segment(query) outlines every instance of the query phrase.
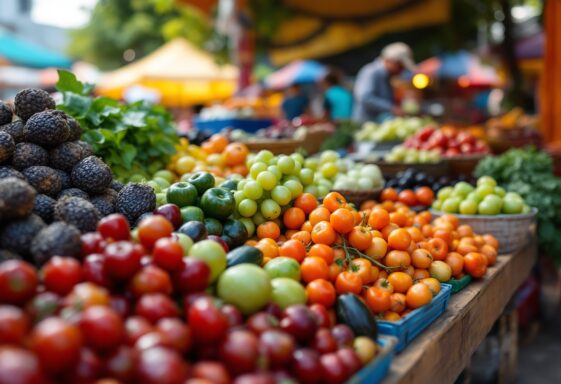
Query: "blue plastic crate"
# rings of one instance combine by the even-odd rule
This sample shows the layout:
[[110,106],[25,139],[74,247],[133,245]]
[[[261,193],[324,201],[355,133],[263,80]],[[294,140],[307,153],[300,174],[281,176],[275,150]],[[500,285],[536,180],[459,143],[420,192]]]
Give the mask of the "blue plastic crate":
[[229,119],[207,120],[202,120],[195,117],[194,122],[197,129],[208,131],[212,133],[217,133],[227,128],[243,130],[247,132],[254,133],[260,129],[267,128],[271,126],[273,122],[271,119],[249,119],[233,118]]
[[372,361],[347,381],[347,384],[352,384],[365,383],[374,384],[378,383],[386,376],[395,355],[396,350],[397,340],[395,337],[380,335],[377,342],[381,347],[381,353]]
[[398,341],[396,351],[401,352],[417,336],[426,328],[431,324],[444,312],[447,307],[452,290],[452,286],[448,284],[441,284],[441,291],[430,303],[409,313],[406,317],[398,321],[393,322],[381,320],[377,321],[379,334],[397,337]]

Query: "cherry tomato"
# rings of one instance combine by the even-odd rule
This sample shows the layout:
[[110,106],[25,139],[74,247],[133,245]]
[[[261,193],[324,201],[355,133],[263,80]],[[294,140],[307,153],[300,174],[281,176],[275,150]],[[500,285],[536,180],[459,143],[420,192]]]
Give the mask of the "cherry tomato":
[[259,355],[259,340],[252,332],[244,330],[234,330],[227,335],[221,345],[219,354],[221,359],[229,370],[231,372],[236,375],[254,371],[257,366],[257,362]]
[[327,353],[334,352],[338,349],[338,344],[336,339],[331,333],[329,329],[325,328],[320,328],[315,334],[314,338],[312,342],[311,346],[322,355]]
[[151,332],[155,329],[150,322],[144,318],[139,316],[131,316],[125,320],[126,341],[129,346],[134,345],[139,338],[146,334]]
[[102,253],[106,243],[100,233],[96,232],[89,232],[91,233],[86,233],[81,236],[82,249],[81,253],[82,259],[88,255],[96,253]]
[[259,338],[259,350],[266,356],[270,369],[281,368],[287,365],[291,361],[296,345],[294,338],[285,332],[276,329],[274,330],[269,330],[262,333]]
[[307,256],[302,262],[300,267],[301,273],[301,277],[304,282],[308,283],[314,280],[321,279],[325,280],[329,278],[329,268],[326,262],[322,258],[313,256]]
[[78,328],[59,318],[55,317],[51,317],[44,320],[37,324],[33,330],[31,336],[31,348],[41,362],[42,367],[50,373],[60,373],[72,367],[78,362],[80,350],[82,346],[82,338]]
[[165,318],[158,321],[156,325],[156,329],[170,340],[174,349],[183,354],[184,353],[188,352],[191,347],[192,341],[192,337],[190,328],[184,323],[180,320],[176,318]]
[[42,383],[46,382],[46,377],[37,356],[28,350],[8,345],[2,345],[0,348],[0,383],[16,383],[29,384]]
[[344,271],[337,276],[335,286],[338,294],[347,293],[351,293],[360,294],[362,287],[362,280],[359,275],[356,274],[349,271]]
[[105,239],[112,239],[116,241],[125,240],[130,240],[130,229],[129,224],[127,220],[124,215],[120,214],[112,214],[105,217],[100,220],[97,226],[97,230],[101,235]]
[[178,271],[175,272],[173,276],[174,285],[179,292],[184,293],[189,293],[200,292],[206,289],[210,281],[211,271],[207,263],[199,259],[190,257],[184,259]]
[[23,261],[17,260],[8,260],[0,263],[0,302],[7,304],[22,304],[34,296],[36,292],[38,281],[36,270],[29,264]]
[[130,347],[122,345],[106,356],[105,363],[105,368],[107,375],[123,382],[131,382],[133,378],[133,370],[134,364],[133,355],[133,351]]
[[487,268],[487,260],[486,256],[481,253],[475,252],[470,252],[464,256],[464,270],[474,278],[479,278],[485,275]]
[[54,292],[60,295],[64,295],[70,292],[74,286],[82,280],[82,268],[79,262],[75,259],[68,257],[53,256],[43,267],[42,270],[43,282],[47,290]]
[[202,379],[206,380],[211,383],[216,384],[230,384],[231,380],[230,375],[223,363],[211,361],[200,361],[193,365],[191,372],[193,378]]
[[380,313],[389,310],[391,304],[390,293],[378,287],[371,287],[366,290],[365,299],[366,303],[371,310],[375,313]]
[[176,304],[166,295],[159,293],[150,293],[142,296],[138,301],[135,308],[135,315],[144,317],[154,324],[162,318],[171,317],[177,317],[179,313]]
[[105,248],[104,253],[105,258],[104,263],[104,267],[109,275],[114,278],[124,280],[131,278],[141,267],[141,259],[143,255],[143,248],[131,242],[125,241],[119,241],[110,244]]
[[0,344],[21,344],[27,334],[30,324],[29,318],[27,316],[20,308],[9,305],[0,305]]
[[411,276],[404,272],[393,272],[388,275],[388,280],[394,288],[394,292],[401,293],[406,293],[409,288],[413,285],[413,280]]
[[82,276],[85,281],[93,283],[107,288],[111,288],[113,284],[111,277],[107,274],[107,270],[104,266],[105,262],[105,256],[102,254],[95,253],[89,255],[84,259],[82,267]]
[[427,285],[422,283],[416,283],[407,291],[406,296],[406,300],[407,306],[413,309],[418,308],[427,304],[431,301],[433,296],[431,291]]
[[293,355],[291,372],[299,382],[307,384],[313,384],[320,383],[322,379],[320,372],[321,372],[320,355],[315,350],[308,348],[305,348],[294,351]]
[[187,313],[188,324],[191,329],[193,337],[196,343],[203,344],[212,344],[217,342],[224,337],[228,328],[228,318],[216,306],[212,299],[204,297],[202,297],[195,300],[188,310]]
[[329,384],[339,384],[344,382],[350,375],[347,368],[339,357],[336,353],[329,353],[321,356],[320,359],[322,378],[323,378],[322,382]]
[[93,306],[83,311],[80,321],[80,329],[84,338],[85,344],[98,351],[107,351],[116,348],[125,338],[125,326],[120,316],[113,309],[103,306]]
[[163,270],[155,266],[148,265],[136,273],[131,280],[129,286],[132,293],[136,298],[148,293],[161,293],[169,295],[172,291],[172,284],[169,275]]
[[182,383],[188,378],[188,366],[184,359],[176,352],[170,349],[159,347],[139,351],[136,361],[135,368],[135,376],[137,381],[146,384],[178,383]]
[[331,307],[335,303],[336,297],[336,292],[333,284],[326,279],[316,279],[307,284],[306,289],[309,304],[321,304],[327,307]]
[[160,215],[152,215],[147,217],[140,222],[138,226],[138,236],[139,240],[144,247],[151,249],[154,245],[158,239],[170,236],[174,229],[172,224],[167,219]]
[[171,238],[162,238],[157,240],[152,251],[153,262],[158,266],[163,269],[170,272],[176,271],[180,269],[182,264],[184,251],[182,246],[179,242],[174,240]]

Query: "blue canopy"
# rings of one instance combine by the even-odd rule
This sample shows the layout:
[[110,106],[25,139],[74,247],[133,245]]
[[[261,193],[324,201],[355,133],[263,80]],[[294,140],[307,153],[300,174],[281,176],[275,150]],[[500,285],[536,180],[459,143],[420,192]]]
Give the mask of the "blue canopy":
[[0,57],[16,65],[27,67],[40,68],[56,67],[69,68],[72,63],[70,59],[64,56],[33,43],[13,36],[7,33],[0,32]]

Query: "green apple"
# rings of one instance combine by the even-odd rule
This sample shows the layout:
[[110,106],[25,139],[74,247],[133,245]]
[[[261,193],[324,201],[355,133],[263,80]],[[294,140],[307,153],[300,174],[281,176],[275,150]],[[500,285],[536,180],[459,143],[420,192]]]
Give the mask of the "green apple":
[[457,213],[458,211],[461,200],[459,198],[455,197],[451,197],[447,199],[442,203],[441,209],[443,212],[452,213]]
[[481,176],[477,181],[477,186],[486,185],[492,186],[493,188],[497,186],[497,184],[495,180],[492,177],[488,176]]
[[503,197],[507,194],[506,193],[505,189],[499,186],[496,186],[494,190],[494,194],[500,196],[498,197]]
[[182,247],[184,252],[184,255],[188,255],[189,250],[190,250],[193,245],[193,241],[190,237],[185,234],[181,233],[174,233],[174,238],[176,238]]
[[500,197],[496,195],[492,194],[485,197],[484,200],[486,200],[490,202],[494,205],[499,206],[499,210],[502,209],[503,201],[504,200]]
[[469,200],[478,203],[482,200],[477,193],[478,192],[474,192],[476,191],[469,193],[465,198],[465,200]]
[[482,199],[489,195],[493,194],[494,192],[494,186],[484,184],[477,187],[476,190],[477,195]]
[[506,214],[517,214],[522,213],[524,206],[524,202],[516,198],[505,198],[503,201],[502,212]]
[[510,200],[514,199],[518,200],[522,202],[524,202],[524,200],[518,193],[514,192],[507,192],[504,197],[504,199],[510,199]]
[[470,215],[475,214],[477,213],[478,209],[478,202],[477,202],[473,200],[469,200],[465,199],[467,200],[462,201],[459,206],[459,210],[460,214]]
[[485,199],[479,203],[478,208],[478,213],[482,215],[495,215],[500,213],[501,207],[501,206],[493,202],[492,200]]
[[453,191],[453,188],[449,186],[443,188],[438,191],[437,196],[438,200],[444,201],[445,200],[451,196]]
[[272,258],[264,267],[264,269],[269,275],[273,279],[283,277],[292,279],[299,282],[301,273],[299,263],[294,259],[287,257],[281,257]]
[[442,201],[438,200],[434,200],[433,205],[432,203],[432,208],[436,210],[441,210],[442,205]]
[[459,181],[454,187],[454,193],[461,196],[465,197],[466,196],[470,193],[474,191],[474,187],[468,183],[463,181]]
[[216,281],[222,272],[226,269],[227,263],[226,253],[223,248],[219,243],[212,240],[202,240],[192,245],[188,252],[188,256],[200,259],[207,263],[211,270],[211,282]]
[[307,301],[307,295],[304,287],[298,282],[292,279],[283,277],[272,279],[271,284],[272,288],[271,301],[282,309],[284,309],[292,305],[301,304],[305,304]]
[[219,278],[217,286],[217,295],[226,303],[234,305],[244,314],[247,315],[257,312],[262,308],[270,301],[272,289],[269,275],[261,268],[252,264],[239,264],[227,269]]

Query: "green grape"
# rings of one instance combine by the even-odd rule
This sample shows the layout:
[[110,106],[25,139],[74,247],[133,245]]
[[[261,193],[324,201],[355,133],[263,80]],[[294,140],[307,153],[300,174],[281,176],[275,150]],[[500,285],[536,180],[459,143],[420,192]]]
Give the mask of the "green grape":
[[273,173],[278,181],[282,179],[282,173],[279,168],[278,165],[271,165],[268,167],[268,171]]
[[267,221],[261,212],[257,212],[252,218],[252,220],[256,226],[257,226]]
[[273,157],[273,158],[269,160],[267,164],[270,166],[273,165],[277,165],[278,161],[278,157]]
[[252,179],[253,177],[254,181],[260,173],[267,170],[267,165],[263,162],[255,162],[251,167],[249,172]]
[[319,160],[316,158],[309,158],[305,160],[304,166],[307,168],[314,170],[314,171],[317,170],[319,164]]
[[330,188],[329,188],[324,185],[319,185],[317,188],[318,192],[318,196],[322,197],[328,194],[330,190]]
[[280,185],[278,185],[273,189],[271,193],[272,199],[282,206],[289,204],[292,198],[292,196],[291,192],[287,187]]
[[245,226],[249,236],[250,237],[254,235],[256,227],[253,221],[249,218],[244,217],[239,219],[239,220]]
[[295,162],[291,157],[287,156],[280,156],[278,160],[278,166],[280,171],[285,174],[291,174],[295,166]]
[[238,191],[242,191],[245,185],[250,180],[246,179],[243,179],[239,181],[237,185],[237,189]]
[[284,186],[288,188],[290,191],[292,195],[292,199],[294,199],[299,196],[303,192],[303,188],[302,184],[298,181],[293,180],[289,180],[284,183]]
[[257,204],[254,200],[248,199],[247,198],[243,200],[238,204],[238,211],[240,215],[247,218],[248,217],[252,217],[257,211]]
[[273,173],[269,171],[264,171],[259,174],[256,179],[259,184],[265,190],[269,191],[273,189],[276,185],[277,183],[277,179]]
[[261,161],[267,163],[272,159],[274,158],[274,154],[271,151],[267,150],[261,150],[256,156],[256,160],[259,161]]
[[310,193],[315,196],[318,196],[319,194],[317,185],[311,184],[310,185],[306,185],[306,188],[304,188],[304,192],[309,193]]
[[326,163],[322,165],[321,164],[320,169],[321,175],[326,178],[332,178],[336,176],[338,172],[337,164],[333,163]]
[[263,190],[259,183],[256,181],[252,180],[248,180],[246,184],[244,185],[243,192],[247,198],[249,198],[253,200],[257,200],[260,199],[263,194]]
[[294,167],[291,173],[291,175],[297,176],[299,175],[302,168],[302,165],[298,162],[296,162]]
[[291,158],[302,166],[304,164],[305,160],[302,154],[298,153],[294,153],[290,155]]
[[239,205],[246,197],[243,191],[235,191],[234,194],[234,198],[237,205]]
[[311,169],[307,168],[302,168],[300,171],[299,178],[301,182],[305,185],[309,185],[313,183],[314,179],[314,173]]
[[260,210],[263,215],[267,220],[271,220],[275,219],[280,216],[281,213],[281,209],[278,203],[271,199],[265,199],[261,204],[261,208]]

